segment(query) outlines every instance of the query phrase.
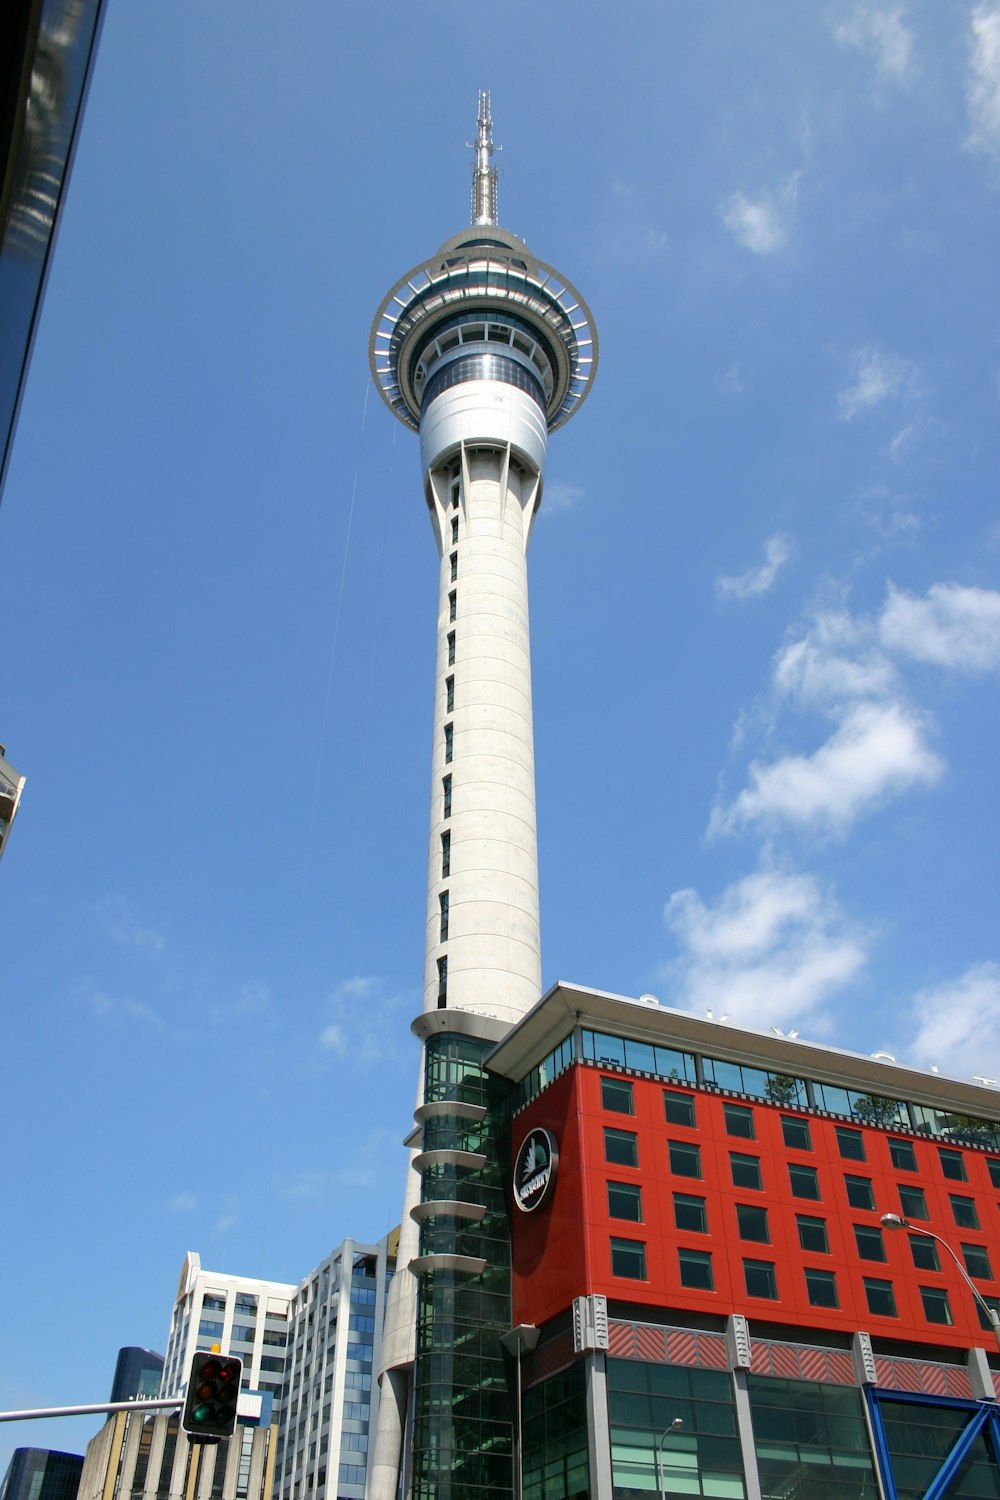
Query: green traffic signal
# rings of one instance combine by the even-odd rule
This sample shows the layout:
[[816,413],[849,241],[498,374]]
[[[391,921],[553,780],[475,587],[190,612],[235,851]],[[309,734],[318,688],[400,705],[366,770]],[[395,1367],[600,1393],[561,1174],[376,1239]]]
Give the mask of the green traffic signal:
[[233,1356],[199,1353],[193,1357],[186,1400],[181,1425],[192,1441],[215,1441],[232,1435],[235,1426],[243,1360]]

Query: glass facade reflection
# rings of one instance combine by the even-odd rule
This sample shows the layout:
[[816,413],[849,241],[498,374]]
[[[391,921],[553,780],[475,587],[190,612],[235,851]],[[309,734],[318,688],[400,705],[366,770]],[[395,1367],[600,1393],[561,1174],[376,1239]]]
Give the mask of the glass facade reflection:
[[[719,1496],[742,1500],[746,1493],[731,1376],[721,1371],[609,1358],[607,1368],[614,1500],[646,1500],[647,1496],[665,1493],[672,1497]],[[678,1417],[684,1427],[663,1437]]]
[[748,1376],[748,1386],[761,1488],[765,1500],[782,1500],[793,1495],[798,1500],[876,1500],[880,1493],[870,1447],[861,1392],[857,1388],[800,1381]]
[[522,1403],[522,1471],[524,1500],[569,1500],[572,1496],[589,1494],[588,1438],[582,1366],[577,1364],[524,1392]]

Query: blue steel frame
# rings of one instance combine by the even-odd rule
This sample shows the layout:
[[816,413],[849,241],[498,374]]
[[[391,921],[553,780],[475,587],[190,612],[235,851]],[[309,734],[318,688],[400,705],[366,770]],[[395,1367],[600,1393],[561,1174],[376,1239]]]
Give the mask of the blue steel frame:
[[987,1429],[993,1450],[994,1462],[1000,1470],[1000,1407],[994,1402],[941,1397],[909,1392],[866,1387],[865,1392],[874,1440],[880,1476],[886,1500],[898,1500],[881,1409],[882,1405],[894,1402],[939,1407],[968,1412],[969,1419],[924,1495],[923,1500],[945,1500],[951,1483],[980,1433]]

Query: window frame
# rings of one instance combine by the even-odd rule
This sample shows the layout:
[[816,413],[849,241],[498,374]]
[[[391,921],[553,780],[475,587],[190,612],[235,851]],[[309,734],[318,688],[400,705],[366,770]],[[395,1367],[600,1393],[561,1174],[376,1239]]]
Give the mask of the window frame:
[[[981,1228],[975,1199],[962,1195],[949,1193],[949,1200],[955,1225],[959,1228],[980,1231]],[[961,1214],[969,1213],[969,1218],[965,1221],[960,1215],[959,1205],[961,1205]]]
[[[703,1174],[700,1148],[697,1143],[667,1139],[669,1169],[672,1175],[684,1177],[690,1180],[703,1180]],[[677,1163],[686,1161],[693,1163],[698,1170],[690,1172]]]
[[[850,1207],[862,1211],[875,1211],[875,1203],[873,1183],[873,1178],[845,1173],[844,1178],[845,1193]],[[860,1191],[863,1187],[866,1201],[862,1202],[851,1195],[854,1190]]]
[[[734,1206],[736,1214],[738,1237],[743,1241],[750,1243],[771,1244],[770,1228],[766,1206],[758,1204],[745,1204],[737,1202]],[[744,1216],[749,1216],[752,1221],[756,1219],[757,1226],[763,1228],[763,1234],[748,1231]]]
[[897,1193],[899,1197],[902,1217],[906,1219],[929,1220],[930,1216],[927,1206],[926,1194],[923,1188],[914,1184],[903,1184],[897,1183]]
[[[754,1112],[752,1107],[725,1100],[723,1104],[723,1115],[727,1135],[737,1139],[756,1140]],[[734,1121],[740,1121],[740,1128],[732,1129]],[[749,1128],[743,1129],[743,1124]]]
[[[803,1271],[809,1306],[833,1309],[839,1309],[839,1295],[835,1271],[817,1267],[804,1267]],[[814,1296],[817,1284],[832,1292],[832,1299]]]
[[[893,1283],[889,1280],[882,1278],[862,1277],[869,1312],[872,1316],[898,1318],[899,1315],[894,1293]],[[880,1310],[873,1306],[873,1298],[885,1298],[892,1310],[888,1311]]]
[[[786,1163],[788,1173],[791,1196],[801,1201],[822,1202],[818,1170],[810,1164],[790,1161]],[[800,1191],[801,1185],[807,1181],[810,1185],[810,1190],[806,1192]],[[799,1174],[799,1186],[796,1185],[796,1174]]]
[[[756,1191],[763,1191],[763,1178],[761,1168],[761,1157],[754,1155],[729,1151],[731,1180],[734,1187]],[[752,1169],[756,1178],[755,1182],[737,1180],[737,1167]]]
[[[783,1141],[786,1148],[791,1150],[812,1152],[814,1148],[811,1139],[810,1125],[808,1119],[798,1116],[782,1114],[780,1117]],[[788,1138],[790,1134],[794,1137],[797,1133],[802,1137],[798,1140]]]
[[[864,1134],[861,1130],[851,1126],[837,1125],[835,1131],[839,1155],[844,1160],[867,1162]],[[844,1150],[846,1142],[850,1142],[850,1149]]]
[[[745,1292],[748,1297],[754,1297],[760,1300],[780,1301],[775,1263],[751,1258],[742,1258]],[[769,1287],[768,1292],[751,1290],[751,1276],[756,1277],[760,1276]]]
[[893,1170],[900,1171],[917,1172],[919,1168],[914,1143],[906,1138],[896,1137],[889,1135],[887,1139],[887,1145]]
[[[696,1108],[694,1095],[667,1089],[663,1089],[664,1112],[666,1123],[681,1128],[696,1129]],[[671,1116],[671,1107],[676,1112]],[[678,1118],[683,1114],[686,1118]]]
[[[888,1260],[882,1229],[877,1225],[853,1224],[856,1251],[858,1259],[875,1263],[886,1264]],[[864,1236],[870,1240],[872,1247],[877,1246],[877,1253],[867,1253],[862,1247],[862,1240]]]
[[[617,1127],[603,1126],[604,1138],[605,1162],[610,1165],[629,1167],[633,1169],[639,1168],[638,1138],[636,1132],[622,1130]],[[608,1154],[608,1146],[613,1141],[624,1147],[627,1140],[631,1145],[631,1153],[635,1160],[627,1161]]]
[[[709,1234],[706,1198],[699,1195],[682,1193],[678,1191],[672,1191],[672,1201],[675,1229],[680,1233],[690,1233]],[[678,1216],[678,1210],[683,1208],[700,1217],[700,1224],[681,1223]]]
[[[831,1254],[826,1218],[810,1215],[796,1214],[796,1225],[800,1249],[804,1252],[810,1254]],[[822,1234],[823,1244],[820,1248],[813,1244],[805,1244],[803,1238],[803,1230],[808,1234],[818,1232]]]
[[[714,1271],[711,1251],[703,1251],[695,1247],[677,1246],[679,1284],[687,1290],[704,1291],[714,1291]],[[688,1279],[685,1273],[685,1265],[690,1270],[697,1267],[706,1272],[705,1279]]]
[[[626,1079],[600,1074],[601,1106],[603,1110],[631,1117],[635,1116],[634,1092],[632,1083]],[[608,1102],[613,1096],[616,1089],[619,1094],[620,1103]],[[622,1107],[622,1103],[627,1101],[627,1107]]]
[[[623,1222],[643,1223],[642,1189],[640,1183],[620,1182],[608,1179],[606,1185],[608,1218]],[[613,1204],[613,1194],[620,1195],[619,1208],[626,1202],[635,1208],[635,1213],[617,1211]]]
[[[611,1236],[610,1241],[611,1275],[633,1280],[648,1281],[648,1270],[646,1256],[646,1243],[638,1241]],[[641,1271],[626,1270],[616,1265],[616,1257],[631,1256],[641,1265]]]

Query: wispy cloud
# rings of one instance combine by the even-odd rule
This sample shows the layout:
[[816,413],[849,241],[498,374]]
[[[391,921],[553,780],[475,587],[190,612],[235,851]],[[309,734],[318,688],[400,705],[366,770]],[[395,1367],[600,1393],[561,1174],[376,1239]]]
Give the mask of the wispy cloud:
[[994,1081],[1000,1081],[1000,965],[992,961],[973,966],[956,979],[923,989],[915,997],[908,1011],[915,1018],[916,1028],[909,1045],[909,1053],[913,1062],[970,1078],[988,1073]]
[[742,247],[758,255],[769,255],[783,249],[788,242],[797,201],[800,172],[795,172],[777,189],[762,189],[754,197],[740,190],[733,193],[719,209],[725,226]]
[[148,953],[159,953],[166,943],[163,933],[153,926],[139,921],[135,915],[132,903],[123,895],[113,894],[99,899],[92,908],[107,935],[116,943]]
[[327,998],[325,1005],[329,1018],[317,1037],[319,1053],[336,1059],[348,1058],[353,1066],[368,1068],[383,1061],[397,1050],[400,1013],[415,1004],[415,998],[407,992],[387,993],[381,978],[374,976],[356,976],[340,983]]
[[912,595],[890,584],[888,598],[878,621],[879,636],[886,649],[922,661],[974,675],[1000,669],[1000,592],[954,584],[939,583],[932,586],[923,598]]
[[232,1193],[226,1193],[223,1197],[222,1205],[223,1211],[213,1224],[213,1233],[226,1233],[237,1227],[240,1222],[240,1202],[238,1196]]
[[916,385],[917,369],[913,363],[900,356],[871,345],[855,351],[852,360],[854,368],[852,382],[838,394],[838,405],[841,417],[850,420],[888,400],[914,394]]
[[[888,582],[884,604],[875,616],[855,615],[846,609],[820,611],[804,630],[789,638],[775,656],[770,692],[770,724],[792,709],[825,716],[834,726],[817,748],[750,762],[744,787],[731,799],[720,797],[712,811],[708,831],[711,837],[757,828],[769,833],[783,827],[843,838],[858,819],[906,792],[934,786],[944,774],[945,764],[932,746],[933,720],[910,700],[903,668],[915,660],[971,675],[1000,670],[1000,592],[948,583],[934,584],[923,597],[910,594]],[[740,727],[739,745],[747,738],[745,721]]]
[[745,384],[739,361],[733,361],[727,369],[715,379],[716,389],[722,394],[728,396],[738,396],[744,394]]
[[792,1026],[808,1016],[820,1031],[824,1027],[823,1009],[837,993],[856,980],[867,962],[868,937],[846,920],[834,896],[809,874],[761,870],[730,885],[713,908],[692,889],[676,892],[667,903],[664,918],[678,945],[680,955],[664,972],[671,986],[672,1002],[697,1010],[709,1008],[726,1013],[737,1024]]
[[875,484],[864,488],[854,508],[862,520],[884,543],[898,544],[911,542],[923,526],[923,519],[913,507],[910,497],[893,493],[887,485]]
[[584,489],[570,484],[557,481],[545,485],[539,515],[562,513],[573,509],[584,497]]
[[971,14],[972,48],[966,87],[966,99],[969,121],[968,146],[1000,159],[1000,6],[991,3],[977,5]]
[[170,1212],[192,1212],[197,1206],[197,1199],[193,1196],[187,1193],[179,1193],[169,1200],[167,1207]]
[[907,83],[913,78],[915,71],[913,60],[913,34],[904,22],[902,5],[871,4],[871,0],[863,0],[854,7],[848,19],[834,27],[834,34],[838,42],[854,47],[873,58],[879,74],[897,83]]
[[794,546],[791,538],[786,533],[776,532],[767,539],[764,549],[764,562],[736,576],[721,576],[716,580],[715,589],[718,597],[725,598],[747,599],[765,594],[773,585],[780,571],[793,555]]
[[116,1024],[139,1023],[155,1029],[165,1029],[165,1021],[146,1003],[129,998],[112,996],[103,989],[91,989],[86,994],[86,1002],[95,1014],[108,1022]]
[[812,755],[789,755],[769,764],[750,763],[747,785],[728,807],[718,806],[712,811],[709,834],[730,833],[752,824],[769,826],[777,822],[843,837],[858,817],[910,789],[935,783],[945,767],[926,742],[926,724],[918,713],[900,703],[859,702],[846,709],[836,731]]

